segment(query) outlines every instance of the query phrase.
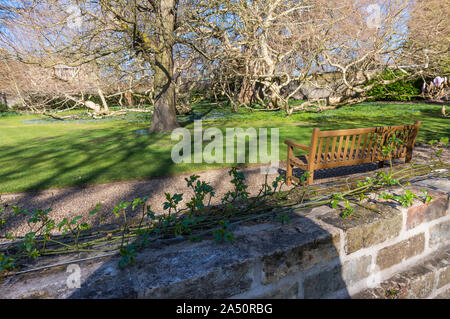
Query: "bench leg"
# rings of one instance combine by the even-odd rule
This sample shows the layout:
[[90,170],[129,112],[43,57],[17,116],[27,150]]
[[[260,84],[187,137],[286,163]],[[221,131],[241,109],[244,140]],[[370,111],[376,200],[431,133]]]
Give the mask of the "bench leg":
[[405,163],[410,163],[412,159],[412,152],[408,152],[406,155],[405,159]]
[[287,186],[291,186],[292,182],[292,176],[293,166],[290,160],[293,156],[293,147],[289,146],[288,145],[287,155],[287,159],[286,178],[286,184]]
[[287,186],[291,186],[292,182],[292,176],[293,166],[288,159],[287,163],[286,176],[286,184]]

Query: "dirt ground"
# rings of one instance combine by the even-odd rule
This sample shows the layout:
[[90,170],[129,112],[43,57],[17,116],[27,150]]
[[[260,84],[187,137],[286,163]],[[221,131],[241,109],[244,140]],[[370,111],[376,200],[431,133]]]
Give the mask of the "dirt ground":
[[[72,187],[56,189],[50,189],[42,191],[0,195],[3,203],[15,204],[28,210],[52,208],[50,216],[58,222],[65,217],[69,218],[79,215],[86,216],[92,225],[99,225],[101,216],[104,220],[102,223],[114,222],[113,207],[121,201],[130,201],[138,197],[147,197],[152,210],[156,212],[162,212],[162,205],[166,201],[164,193],[185,193],[181,207],[190,199],[192,192],[188,190],[184,179],[189,177],[193,173],[185,173],[163,178],[142,179],[89,185],[82,187]],[[216,194],[211,203],[215,204],[220,203],[221,198],[234,186],[230,183],[231,178],[228,174],[229,168],[196,172],[200,179],[210,183],[214,187]],[[327,182],[338,176],[344,176],[373,171],[378,168],[377,163],[370,163],[361,165],[316,171],[314,183]],[[251,166],[242,170],[246,177],[246,181],[250,195],[256,195],[264,182],[265,176],[261,171],[261,166]],[[8,220],[1,231],[0,236],[8,232],[18,236],[26,234],[29,230],[24,217]],[[420,162],[428,161],[433,153],[429,145],[417,145],[414,151],[413,160]],[[268,175],[269,184],[280,174],[284,176],[285,163],[280,163],[278,174]],[[93,209],[97,203],[101,203],[101,213],[89,218],[89,211]],[[441,157],[447,162],[450,157],[450,149],[446,148]],[[304,172],[297,168],[294,172],[297,177]],[[396,163],[403,163],[404,159],[393,162]]]

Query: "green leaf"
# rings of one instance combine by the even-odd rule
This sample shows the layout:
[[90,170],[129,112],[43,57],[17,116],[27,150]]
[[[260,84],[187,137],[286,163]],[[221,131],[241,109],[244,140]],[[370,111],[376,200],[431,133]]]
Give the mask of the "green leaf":
[[58,226],[58,231],[60,231],[62,227],[63,227],[68,224],[68,220],[69,219],[65,218],[58,224],[57,228]]
[[90,217],[91,216],[94,215],[98,213],[100,209],[101,203],[97,203],[99,204],[96,204],[95,208],[89,212]]
[[75,217],[71,220],[70,224],[72,225],[75,225],[78,219],[82,218],[83,217],[79,215]]

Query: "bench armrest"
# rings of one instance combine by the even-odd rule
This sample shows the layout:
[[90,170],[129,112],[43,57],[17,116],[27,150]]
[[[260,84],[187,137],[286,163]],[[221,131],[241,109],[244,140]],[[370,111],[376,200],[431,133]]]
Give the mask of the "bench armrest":
[[306,145],[297,143],[290,140],[285,140],[284,143],[288,145],[289,146],[290,146],[302,149],[306,151],[309,151],[310,147]]

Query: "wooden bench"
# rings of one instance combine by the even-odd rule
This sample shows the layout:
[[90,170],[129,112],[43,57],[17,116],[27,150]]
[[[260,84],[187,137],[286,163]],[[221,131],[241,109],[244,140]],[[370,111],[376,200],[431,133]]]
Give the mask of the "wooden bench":
[[[294,165],[308,171],[307,186],[313,182],[314,174],[314,170],[354,165],[373,162],[379,162],[379,167],[382,167],[384,160],[404,158],[406,163],[410,162],[417,134],[421,123],[418,121],[411,125],[352,129],[340,130],[322,131],[318,128],[314,128],[312,132],[311,142],[309,146],[301,144],[288,140],[284,143],[288,145],[287,158],[286,181],[287,185],[291,185],[292,180],[297,180],[292,174]],[[308,152],[305,161],[293,155],[294,148],[298,148]],[[383,154],[383,146],[390,146],[392,150],[389,154]]]

